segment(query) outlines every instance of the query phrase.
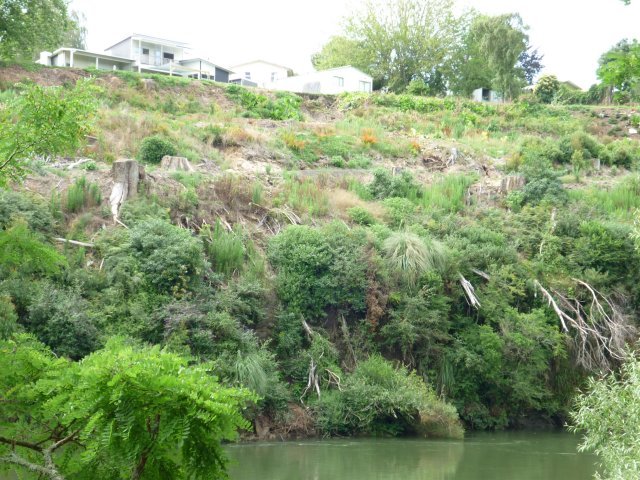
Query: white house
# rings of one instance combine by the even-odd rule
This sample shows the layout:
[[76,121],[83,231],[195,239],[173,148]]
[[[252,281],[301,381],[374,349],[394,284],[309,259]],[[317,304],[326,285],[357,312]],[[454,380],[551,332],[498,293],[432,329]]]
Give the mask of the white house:
[[372,92],[372,77],[356,68],[351,66],[344,66],[281,79],[266,85],[267,88],[302,93],[335,94],[346,92]]
[[93,67],[98,69],[121,70],[166,74],[195,78],[201,78],[215,80],[221,82],[228,82],[232,71],[203,58],[189,56],[189,48],[187,43],[138,34],[134,34],[107,48],[103,54],[84,50],[68,48],[61,48],[52,53],[42,51],[38,63],[50,66],[62,66],[82,68]]
[[255,60],[253,61],[235,65],[230,68],[236,73],[230,77],[230,81],[234,83],[244,84],[250,86],[254,84],[259,87],[264,88],[271,83],[288,78],[292,70],[285,66],[261,60]]

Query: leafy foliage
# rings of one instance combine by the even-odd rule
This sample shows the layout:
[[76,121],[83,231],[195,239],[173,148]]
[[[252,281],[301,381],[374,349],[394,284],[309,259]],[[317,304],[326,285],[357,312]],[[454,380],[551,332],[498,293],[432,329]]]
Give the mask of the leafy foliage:
[[273,100],[262,94],[256,93],[250,90],[234,84],[228,86],[226,90],[229,97],[240,104],[246,111],[247,116],[255,118],[269,118],[274,120],[303,119],[299,107],[302,99],[297,95],[287,92],[277,92]]
[[25,85],[20,96],[0,111],[0,186],[10,180],[20,180],[26,174],[27,168],[25,161],[35,156],[61,155],[74,152],[82,143],[90,130],[96,107],[96,88],[90,80],[81,79],[76,83],[75,88],[67,89],[60,87],[43,87],[36,84]]
[[[8,453],[12,440],[6,440],[0,447],[3,461],[24,466],[26,461],[32,468],[55,479],[52,473],[68,473],[78,477],[160,479],[187,478],[225,478],[225,457],[219,441],[235,439],[237,428],[247,428],[247,422],[242,418],[241,410],[248,401],[256,399],[245,390],[221,387],[212,375],[210,364],[189,365],[188,359],[162,350],[158,347],[138,347],[119,340],[111,340],[103,349],[77,363],[54,359],[47,350],[27,336],[19,336],[0,343],[2,368],[0,379],[3,397],[13,400],[2,405],[2,430],[18,442],[18,453]],[[66,448],[59,451],[56,443],[63,439]],[[38,452],[45,452],[44,458],[36,459]],[[46,451],[53,458],[47,462]]]
[[586,391],[577,397],[574,410],[570,413],[574,424],[569,428],[576,432],[584,432],[581,449],[595,452],[602,461],[604,477],[624,480],[637,478],[640,473],[640,460],[634,439],[638,436],[640,413],[637,393],[640,382],[640,363],[630,354],[618,376],[612,373],[602,379],[590,378]]

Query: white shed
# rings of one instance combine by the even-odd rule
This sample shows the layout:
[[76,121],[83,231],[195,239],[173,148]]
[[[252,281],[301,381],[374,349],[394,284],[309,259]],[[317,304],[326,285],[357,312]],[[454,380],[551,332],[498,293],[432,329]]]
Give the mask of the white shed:
[[503,98],[499,92],[486,88],[479,88],[473,91],[472,96],[473,100],[480,102],[486,102],[499,103],[503,102]]
[[231,83],[243,83],[242,80],[254,83],[260,87],[266,87],[273,82],[288,78],[291,69],[285,66],[262,60],[256,60],[232,66],[231,69],[235,74],[230,76]]

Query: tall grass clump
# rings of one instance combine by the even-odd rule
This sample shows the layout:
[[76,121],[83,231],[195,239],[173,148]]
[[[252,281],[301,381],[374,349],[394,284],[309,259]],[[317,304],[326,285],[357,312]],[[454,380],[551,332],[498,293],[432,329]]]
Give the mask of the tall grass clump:
[[66,210],[70,213],[78,213],[86,208],[96,206],[100,204],[102,200],[101,192],[97,184],[87,181],[85,177],[81,177],[74,182],[68,189],[66,197]]
[[387,260],[391,268],[413,280],[428,270],[444,271],[446,264],[446,253],[442,244],[434,240],[430,240],[426,241],[414,233],[406,232],[396,232],[384,241],[383,248],[385,252]]
[[213,228],[207,225],[201,231],[201,235],[205,243],[205,250],[213,269],[218,272],[228,276],[241,270],[244,264],[245,252],[244,244],[240,235],[235,232],[225,230],[220,220],[217,220]]
[[329,199],[327,193],[313,181],[309,179],[304,179],[290,178],[285,180],[280,194],[277,199],[277,203],[287,205],[299,213],[306,213],[312,216],[324,216],[328,214],[329,210]]
[[426,209],[434,209],[453,213],[461,211],[464,207],[465,203],[465,199],[468,189],[475,180],[472,176],[462,175],[448,175],[443,177],[422,191],[422,196],[416,201]]
[[596,189],[597,188],[574,190],[568,192],[571,200],[585,203],[595,207],[607,215],[625,219],[631,219],[634,211],[640,208],[640,175],[634,175],[626,178],[622,181],[608,190]]

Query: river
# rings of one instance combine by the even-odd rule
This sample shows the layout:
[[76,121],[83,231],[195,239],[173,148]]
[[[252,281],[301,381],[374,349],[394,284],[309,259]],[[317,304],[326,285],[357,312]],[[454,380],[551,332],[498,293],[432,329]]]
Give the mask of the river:
[[241,444],[227,446],[227,451],[232,462],[229,471],[231,480],[455,480],[589,480],[595,472],[596,456],[577,452],[578,437],[565,432],[528,432],[470,433],[463,441],[424,440],[418,439],[341,439]]

